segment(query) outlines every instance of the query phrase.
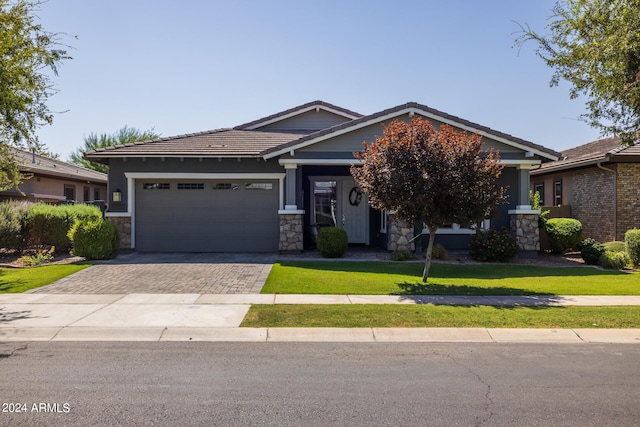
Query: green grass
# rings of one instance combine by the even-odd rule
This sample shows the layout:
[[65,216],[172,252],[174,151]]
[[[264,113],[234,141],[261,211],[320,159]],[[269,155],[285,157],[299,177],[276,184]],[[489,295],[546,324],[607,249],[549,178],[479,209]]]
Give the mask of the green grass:
[[65,264],[61,265],[55,265],[27,268],[17,268],[13,269],[5,268],[0,268],[0,293],[21,293],[36,288],[47,285],[67,276],[90,266],[90,264]]
[[640,328],[640,307],[628,306],[594,307],[503,307],[481,306],[436,306],[425,305],[253,305],[240,326],[245,327],[410,327],[470,327],[503,328]]
[[421,284],[422,263],[387,262],[314,261],[288,261],[275,263],[261,293],[289,294],[349,294],[452,295],[640,295],[640,273],[607,271],[586,267],[551,268],[510,264],[432,264],[428,284]]

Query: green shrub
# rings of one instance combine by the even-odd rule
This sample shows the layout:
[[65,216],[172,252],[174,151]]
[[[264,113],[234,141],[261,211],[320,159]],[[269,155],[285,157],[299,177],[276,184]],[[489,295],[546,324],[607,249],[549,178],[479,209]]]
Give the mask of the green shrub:
[[605,246],[597,241],[591,238],[587,238],[581,242],[580,247],[581,255],[584,260],[586,264],[597,265],[601,256],[605,253]]
[[622,269],[631,264],[631,260],[629,256],[626,252],[615,252],[605,251],[601,256],[599,260],[599,265],[607,269],[613,269],[618,270]]
[[21,251],[24,244],[24,229],[28,204],[23,202],[4,201],[0,205],[0,247],[9,250]]
[[50,205],[39,203],[30,206],[27,213],[26,226],[26,230],[29,244],[40,246],[47,245],[55,246],[60,250],[68,250],[71,246],[71,242],[67,234],[76,220],[97,220],[102,218],[102,214],[100,210],[97,206],[82,204],[66,205]]
[[604,247],[606,251],[615,252],[626,252],[626,247],[624,242],[616,241],[611,241],[613,242],[608,242],[604,243]]
[[36,253],[32,255],[25,255],[19,258],[19,261],[23,264],[27,266],[36,266],[51,262],[54,258],[55,247],[53,246],[48,250],[41,250]]
[[90,259],[106,259],[115,257],[119,246],[119,236],[115,225],[109,221],[98,219],[96,220],[88,219],[76,221],[68,233],[68,237],[72,243],[72,254]]
[[432,259],[441,260],[446,260],[448,257],[448,253],[446,249],[443,245],[437,243],[433,245],[432,252]]
[[573,248],[578,249],[582,236],[582,226],[579,220],[568,218],[552,218],[547,220],[545,224],[546,230],[551,242],[551,248],[554,253],[564,253]]
[[317,238],[317,247],[323,256],[329,258],[338,258],[343,256],[348,247],[348,240],[346,231],[337,227],[325,227],[319,230]]
[[393,261],[404,261],[411,260],[415,259],[415,255],[413,252],[405,250],[396,250],[398,251],[393,251],[390,258]]
[[629,256],[634,267],[640,267],[640,229],[634,229],[628,230],[625,234],[625,242],[626,250]]
[[515,238],[506,230],[499,231],[495,230],[488,230],[486,231],[477,231],[476,234],[472,235],[469,250],[470,256],[475,260],[483,262],[506,262],[511,260],[517,256],[518,252],[518,247]]

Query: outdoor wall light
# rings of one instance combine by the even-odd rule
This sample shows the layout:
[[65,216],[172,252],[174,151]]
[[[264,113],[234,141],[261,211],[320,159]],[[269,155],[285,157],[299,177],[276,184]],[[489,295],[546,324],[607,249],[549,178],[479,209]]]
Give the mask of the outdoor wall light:
[[122,200],[122,195],[120,189],[116,189],[112,194],[112,198],[113,202],[121,202]]

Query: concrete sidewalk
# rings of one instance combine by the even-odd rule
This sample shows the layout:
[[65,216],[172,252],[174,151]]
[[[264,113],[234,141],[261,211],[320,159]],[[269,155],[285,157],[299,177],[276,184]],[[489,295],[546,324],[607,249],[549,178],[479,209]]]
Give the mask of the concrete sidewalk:
[[203,341],[242,341],[265,342],[299,341],[304,342],[495,342],[640,343],[640,329],[502,329],[480,328],[238,328],[251,304],[425,304],[450,305],[537,306],[567,306],[640,305],[640,296],[540,296],[504,297],[319,295],[227,294],[1,294],[0,299],[0,341]]

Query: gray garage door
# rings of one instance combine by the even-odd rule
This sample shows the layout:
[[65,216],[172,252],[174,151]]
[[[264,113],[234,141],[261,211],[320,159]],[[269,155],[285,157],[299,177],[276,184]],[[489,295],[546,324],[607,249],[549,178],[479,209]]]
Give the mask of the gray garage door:
[[223,181],[189,180],[136,180],[136,250],[150,252],[264,252],[277,251],[279,239],[278,197],[279,193],[278,181],[268,180],[231,180]]

